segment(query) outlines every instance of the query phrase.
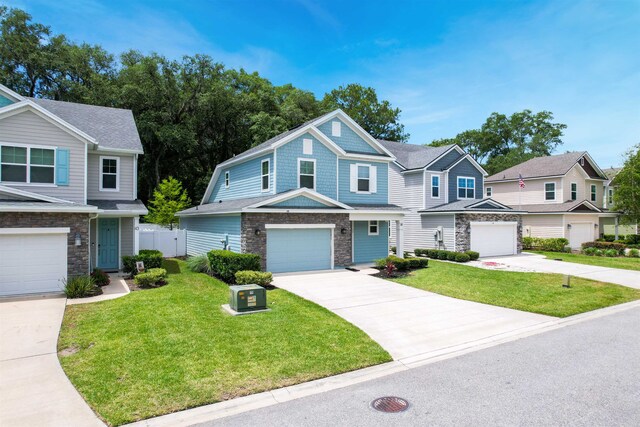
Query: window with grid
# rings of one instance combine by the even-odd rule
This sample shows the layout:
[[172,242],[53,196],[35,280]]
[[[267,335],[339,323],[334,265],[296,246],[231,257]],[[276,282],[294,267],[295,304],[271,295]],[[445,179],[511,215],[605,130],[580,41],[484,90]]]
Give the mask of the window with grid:
[[370,166],[358,166],[358,179],[357,188],[359,192],[370,192]]
[[432,176],[431,181],[432,181],[431,186],[431,197],[434,198],[439,198],[440,181],[440,177],[438,176]]
[[36,183],[53,184],[55,179],[55,149],[33,148],[9,146],[2,146],[0,152],[0,180],[3,182]]
[[475,196],[475,179],[471,178],[459,177],[458,180],[458,199],[473,199]]
[[596,185],[592,184],[591,187],[591,201],[594,202],[597,200],[597,189]]
[[575,201],[576,199],[577,201],[577,183],[571,183],[571,200]]
[[116,190],[118,186],[118,160],[114,158],[102,158],[102,189],[111,190]]
[[299,160],[299,188],[307,187],[305,188],[315,189],[315,162],[308,160]]
[[269,160],[264,160],[261,164],[261,179],[262,191],[268,191],[270,187],[270,164]]
[[555,183],[545,183],[545,200],[555,200]]

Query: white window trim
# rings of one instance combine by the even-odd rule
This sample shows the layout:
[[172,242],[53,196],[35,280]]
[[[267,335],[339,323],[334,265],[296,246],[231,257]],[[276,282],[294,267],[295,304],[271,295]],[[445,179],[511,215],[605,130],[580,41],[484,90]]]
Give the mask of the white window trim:
[[[457,177],[456,178],[456,195],[458,200],[465,199],[470,200],[475,199],[475,194],[476,186],[475,177],[459,176]],[[471,180],[473,181],[473,196],[471,197],[466,197],[466,190],[470,188],[466,187],[460,187],[459,182],[460,179]],[[465,188],[465,197],[460,197],[459,192],[460,188]]]
[[[0,184],[10,186],[14,186],[47,187],[57,187],[56,180],[57,158],[57,151],[58,147],[53,146],[35,145],[5,142],[0,142],[0,165],[2,164],[1,159],[1,150],[3,146],[12,147],[26,148],[27,158],[27,164],[4,163],[8,165],[26,166],[26,182],[3,181],[1,175],[1,168],[0,171]],[[54,171],[52,183],[30,183],[31,155],[30,148],[53,150],[54,152],[54,160],[53,169]],[[45,165],[33,165],[35,166],[52,167]]]
[[[430,179],[431,180],[430,184],[430,197],[433,199],[440,199],[441,197],[441,179],[440,175],[436,174],[431,174]],[[437,197],[433,196],[433,191],[434,187],[438,187],[438,195]],[[433,180],[434,176],[438,178],[438,185],[436,186],[433,185]]]
[[313,155],[313,140],[309,138],[304,138],[303,141],[303,155]]
[[[378,236],[379,234],[379,221],[375,220],[370,220],[369,222],[368,220],[367,226],[368,236]],[[375,223],[375,232],[371,232],[371,226],[374,225]]]
[[331,130],[332,136],[337,137],[341,137],[341,128],[342,124],[341,121],[337,120],[333,120],[332,122],[331,120]]
[[[316,161],[315,159],[305,158],[298,158],[297,167],[297,184],[298,188],[309,188],[307,187],[301,187],[300,178],[301,175],[300,170],[300,166],[302,161],[305,161],[312,162],[314,166],[313,167],[313,186],[312,190],[316,191],[317,181],[317,174]],[[309,176],[311,175],[305,174],[305,176]]]
[[[371,191],[372,184],[371,182],[371,178],[373,165],[369,164],[360,163],[356,163],[356,194],[373,194]],[[361,167],[365,167],[369,168],[369,178],[366,179],[369,181],[369,191],[362,191],[358,190],[358,182],[360,179],[358,175],[358,168]]]
[[[120,158],[116,156],[100,156],[99,165],[99,191],[104,192],[119,192],[120,163]],[[103,160],[116,160],[116,189],[107,188],[103,188]]]
[[492,197],[492,187],[486,187],[485,193],[486,197]]
[[230,171],[225,171],[224,178],[224,185],[227,190],[230,186]]
[[[570,185],[570,199],[573,201],[577,200],[578,190],[577,182],[571,182]],[[576,189],[575,192],[576,197],[574,199],[573,196],[573,192],[574,194],[573,188],[574,184]]]
[[[545,182],[543,185],[543,194],[544,200],[545,202],[549,202],[556,201],[557,195],[557,187],[556,182]],[[553,186],[553,192],[554,196],[553,199],[547,199],[546,193],[547,195],[547,190],[546,188],[547,184],[552,184]]]
[[[271,174],[270,163],[270,159],[265,159],[261,161],[260,169],[261,175],[261,177],[260,184],[262,193],[263,192],[269,192],[271,189]],[[266,175],[267,177],[267,189],[263,188],[263,180]],[[265,175],[263,172],[263,167],[264,163],[267,163],[267,172]]]
[[595,184],[590,184],[590,197],[589,201],[594,202],[598,201],[597,200],[597,185]]
[[612,188],[608,188],[607,191],[607,205],[609,205],[613,204],[613,194],[614,190]]

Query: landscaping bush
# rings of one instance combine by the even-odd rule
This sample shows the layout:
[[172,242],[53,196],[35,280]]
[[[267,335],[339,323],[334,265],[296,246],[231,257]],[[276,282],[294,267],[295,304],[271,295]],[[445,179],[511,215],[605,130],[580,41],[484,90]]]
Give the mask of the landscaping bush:
[[583,249],[587,248],[592,247],[604,250],[612,249],[616,250],[619,254],[623,254],[626,247],[626,245],[620,243],[608,242],[601,242],[596,241],[592,242],[586,242],[581,245]]
[[271,272],[266,272],[256,271],[245,270],[235,273],[235,280],[237,285],[254,284],[259,285],[265,287],[270,286],[272,282],[273,277]]
[[469,250],[467,251],[463,252],[469,256],[470,260],[478,260],[480,255],[478,252]]
[[[602,239],[606,242],[614,242],[615,240],[615,235],[613,234],[604,234]],[[625,236],[619,234],[618,237],[619,240],[625,240]]]
[[466,253],[456,253],[455,256],[455,261],[461,263],[469,262],[471,258],[469,257],[471,256]]
[[393,252],[391,253],[396,254],[396,246],[391,246],[390,248],[390,252]]
[[429,258],[436,259],[438,258],[438,252],[440,252],[436,249],[428,249],[427,251],[427,255]]
[[109,285],[110,281],[110,277],[107,273],[100,269],[96,268],[91,274],[91,276],[93,279],[95,284],[100,287]]
[[71,277],[63,282],[64,284],[64,292],[67,297],[72,299],[88,297],[98,295],[102,293],[101,289],[96,284],[94,280],[91,276],[86,275],[84,276],[77,276]]
[[209,260],[206,254],[194,256],[187,258],[186,263],[187,267],[190,271],[198,273],[205,273],[211,275],[212,271],[210,265]]
[[640,258],[640,250],[638,249],[633,248],[628,251],[627,256],[630,257],[636,258]]
[[151,268],[142,273],[137,274],[134,280],[135,284],[141,287],[157,287],[162,285],[166,283],[165,279],[167,275],[167,271],[162,268]]
[[456,257],[458,253],[457,252],[447,251],[447,260],[450,261],[456,261]]
[[405,259],[409,262],[409,268],[413,269],[424,268],[428,266],[428,260],[423,258],[410,257]]
[[405,271],[409,269],[410,267],[410,262],[406,259],[400,258],[394,255],[390,255],[386,260],[387,262],[391,261],[398,271]]
[[522,240],[523,249],[528,250],[534,249],[533,248],[533,244],[534,238],[532,237],[523,237]]
[[449,251],[444,250],[438,250],[437,253],[437,259],[442,260],[447,260]]
[[132,276],[138,274],[136,266],[136,262],[141,261],[144,263],[145,270],[148,270],[152,268],[162,268],[163,255],[161,251],[155,250],[140,250],[138,255],[132,256],[122,256],[123,266],[123,271]]
[[260,256],[256,254],[247,254],[237,253],[226,250],[213,250],[207,253],[212,273],[224,281],[231,284],[235,282],[235,274],[239,271],[247,270],[256,271],[261,271],[261,267]]
[[629,245],[640,245],[640,234],[630,234],[625,237],[625,243]]
[[377,269],[382,270],[386,267],[387,263],[387,259],[385,258],[381,258],[383,259],[378,259],[374,261],[374,267]]
[[523,249],[532,249],[546,251],[558,252],[562,252],[564,248],[570,242],[564,238],[547,238],[527,237],[523,237]]
[[613,249],[608,249],[604,251],[604,256],[609,257],[615,257],[619,256],[619,252],[617,250]]
[[427,256],[429,249],[424,249],[416,248],[414,251],[415,256]]

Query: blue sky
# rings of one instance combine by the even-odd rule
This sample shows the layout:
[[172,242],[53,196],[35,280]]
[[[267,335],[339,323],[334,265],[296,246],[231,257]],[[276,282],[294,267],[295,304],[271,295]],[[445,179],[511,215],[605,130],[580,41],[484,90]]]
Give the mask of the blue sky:
[[269,1],[168,1],[0,0],[4,4],[25,9],[38,21],[51,26],[54,31],[67,34],[73,40],[100,44],[114,53],[133,48],[146,52],[154,51],[176,58],[185,54],[206,53],[230,67],[241,67],[261,74],[277,84],[290,83],[321,95],[334,87],[353,82],[375,87],[380,97],[402,109],[401,120],[411,135],[411,143],[424,143],[480,126],[488,115],[495,111],[508,114],[525,109],[553,111],[556,121],[568,124],[561,151],[588,150],[603,168],[619,164],[622,152],[640,141],[640,0],[578,1],[350,1],[277,0]]

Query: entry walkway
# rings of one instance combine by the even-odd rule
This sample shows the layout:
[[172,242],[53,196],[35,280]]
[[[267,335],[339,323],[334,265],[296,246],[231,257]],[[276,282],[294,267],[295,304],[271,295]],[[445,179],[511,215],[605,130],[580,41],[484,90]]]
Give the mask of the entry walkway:
[[274,277],[274,285],[314,302],[330,310],[360,328],[389,352],[395,360],[410,361],[424,355],[486,340],[494,339],[529,328],[540,326],[556,318],[452,298],[413,288],[358,272],[337,271],[311,274],[282,275]]

